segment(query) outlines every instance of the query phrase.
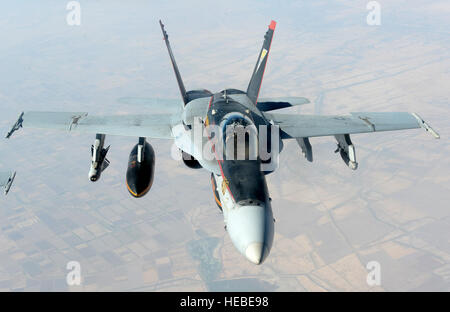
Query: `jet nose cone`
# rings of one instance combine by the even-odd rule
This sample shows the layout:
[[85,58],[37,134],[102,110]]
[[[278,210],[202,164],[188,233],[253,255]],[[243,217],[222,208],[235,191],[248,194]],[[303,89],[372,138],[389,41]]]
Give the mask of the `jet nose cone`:
[[246,249],[245,254],[246,258],[250,261],[255,264],[261,264],[263,259],[264,253],[264,247],[263,243],[251,243]]
[[258,204],[260,205],[248,206],[243,206],[237,205],[227,213],[227,231],[234,245],[239,251],[243,255],[251,262],[258,265],[262,263],[267,257],[270,251],[272,245],[274,233],[273,215],[270,204]]

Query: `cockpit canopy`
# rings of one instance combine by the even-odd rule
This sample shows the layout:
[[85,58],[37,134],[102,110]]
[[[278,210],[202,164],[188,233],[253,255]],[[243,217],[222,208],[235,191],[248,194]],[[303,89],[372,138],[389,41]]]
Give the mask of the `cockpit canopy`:
[[258,160],[258,133],[256,127],[250,118],[239,113],[235,113],[225,116],[221,124],[224,144],[224,160]]

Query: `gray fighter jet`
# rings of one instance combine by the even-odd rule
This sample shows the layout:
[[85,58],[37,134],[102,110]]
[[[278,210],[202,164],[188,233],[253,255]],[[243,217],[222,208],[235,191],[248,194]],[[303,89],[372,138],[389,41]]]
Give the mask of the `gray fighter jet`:
[[278,154],[283,150],[283,140],[296,139],[307,161],[313,161],[312,150],[309,137],[334,136],[337,142],[337,149],[345,163],[353,170],[357,169],[356,153],[350,134],[419,128],[423,128],[439,139],[439,135],[417,114],[405,112],[357,112],[346,115],[302,115],[273,112],[279,109],[309,103],[305,98],[258,98],[276,24],[273,20],[268,29],[248,86],[246,90],[228,89],[213,93],[207,90],[186,90],[174,57],[164,25],[159,21],[181,95],[181,101],[154,100],[154,105],[161,108],[161,113],[151,114],[144,111],[138,115],[92,116],[85,112],[39,112],[33,111],[22,113],[6,137],[22,127],[54,129],[70,132],[84,132],[97,134],[91,149],[92,162],[88,177],[96,182],[109,163],[106,158],[109,147],[104,149],[105,135],[117,135],[138,137],[139,141],[131,152],[126,177],[127,188],[132,196],[140,197],[146,194],[152,185],[155,159],[153,148],[145,138],[172,139],[182,155],[185,165],[194,169],[202,168],[210,172],[214,199],[223,214],[226,229],[235,247],[252,263],[259,264],[265,260],[272,246],[274,231],[274,220],[265,175],[277,169]]

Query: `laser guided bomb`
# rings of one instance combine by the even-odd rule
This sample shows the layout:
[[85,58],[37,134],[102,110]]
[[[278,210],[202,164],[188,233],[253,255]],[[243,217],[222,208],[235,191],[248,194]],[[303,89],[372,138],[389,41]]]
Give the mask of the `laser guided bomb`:
[[143,197],[150,189],[152,185],[154,176],[155,160],[155,154],[151,145],[145,140],[147,139],[141,137],[138,144],[135,145],[130,154],[126,176],[126,180],[127,188],[131,195],[136,198]]
[[[154,151],[151,145],[144,138],[140,136],[138,144],[135,145],[130,154],[126,176],[127,189],[133,197],[143,197],[148,192],[152,185],[154,173],[155,155]],[[109,166],[110,162],[106,157],[110,147],[104,148],[105,138],[105,134],[96,134],[96,138],[93,145],[91,147],[91,164],[89,172],[89,178],[93,183],[99,180],[103,171]]]
[[110,147],[104,148],[105,136],[104,134],[96,134],[96,138],[93,145],[91,147],[91,158],[92,156],[91,164],[89,172],[89,178],[93,183],[99,180],[103,171],[108,167],[110,163],[106,156],[107,153]]

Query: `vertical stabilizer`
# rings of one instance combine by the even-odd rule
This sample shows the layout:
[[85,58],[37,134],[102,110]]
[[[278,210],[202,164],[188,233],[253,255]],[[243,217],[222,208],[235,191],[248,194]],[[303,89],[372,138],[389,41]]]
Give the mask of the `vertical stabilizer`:
[[260,52],[247,90],[247,94],[254,104],[256,105],[264,73],[268,57],[273,36],[276,25],[276,22],[272,20],[266,33],[264,37],[264,42]]
[[177,65],[168,39],[168,35],[164,28],[163,22],[159,21],[164,38],[168,51],[171,61],[176,77],[180,92],[185,106],[187,104],[188,100],[186,93],[186,90],[184,85]]

